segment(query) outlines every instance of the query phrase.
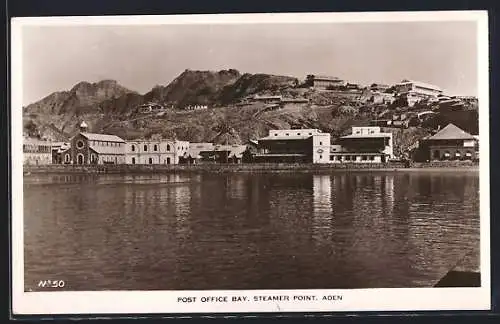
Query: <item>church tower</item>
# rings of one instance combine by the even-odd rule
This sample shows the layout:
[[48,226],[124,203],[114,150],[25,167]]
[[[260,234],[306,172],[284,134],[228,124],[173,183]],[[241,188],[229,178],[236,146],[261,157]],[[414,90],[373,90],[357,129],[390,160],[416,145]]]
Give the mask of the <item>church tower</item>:
[[79,128],[80,128],[80,132],[83,133],[87,132],[88,130],[88,126],[86,122],[84,121],[82,121]]

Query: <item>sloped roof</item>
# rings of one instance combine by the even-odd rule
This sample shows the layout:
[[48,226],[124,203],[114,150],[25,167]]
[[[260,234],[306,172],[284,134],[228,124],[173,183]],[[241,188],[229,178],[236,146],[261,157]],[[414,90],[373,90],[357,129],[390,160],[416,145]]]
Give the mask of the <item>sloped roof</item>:
[[91,146],[90,148],[94,151],[99,154],[105,154],[124,155],[125,153],[125,151],[123,147],[103,146]]
[[23,144],[34,145],[47,145],[52,146],[54,142],[46,141],[34,138],[23,138]]
[[102,141],[114,142],[118,142],[125,143],[125,141],[121,138],[115,135],[102,134],[92,133],[80,133],[89,140]]
[[434,135],[428,138],[428,140],[471,140],[475,138],[470,134],[461,129],[453,124],[449,124]]

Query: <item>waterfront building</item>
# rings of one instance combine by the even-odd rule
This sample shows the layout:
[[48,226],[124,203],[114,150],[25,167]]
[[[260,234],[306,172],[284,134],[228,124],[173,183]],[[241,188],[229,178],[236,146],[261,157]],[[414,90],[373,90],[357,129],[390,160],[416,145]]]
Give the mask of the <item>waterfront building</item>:
[[331,146],[330,155],[330,162],[335,163],[349,162],[356,163],[382,163],[394,158],[393,147],[393,138],[392,133],[382,133],[380,127],[374,126],[370,126],[368,127],[352,127],[352,134],[345,136],[339,138],[337,144]]
[[130,164],[178,164],[180,159],[189,151],[189,142],[185,141],[169,140],[136,140],[126,142],[125,156],[125,163]]
[[408,80],[403,80],[394,86],[396,92],[400,98],[404,98],[408,101],[408,106],[412,107],[416,103],[424,99],[435,99],[439,97],[443,92],[439,87],[434,85],[418,81]]
[[347,82],[337,77],[314,75],[312,79],[312,83],[314,88],[322,89],[343,87],[342,86],[347,86]]
[[452,160],[475,160],[479,159],[478,149],[479,143],[478,138],[466,132],[453,124],[449,124],[434,135],[424,139],[419,142],[419,147],[423,152],[427,160],[435,161]]
[[247,145],[213,145],[212,147],[208,147],[199,151],[200,161],[203,162],[226,163],[242,163],[243,159],[243,154],[247,149]]
[[52,164],[52,143],[48,141],[43,141],[38,139],[30,138],[23,138],[23,164],[28,165],[43,165]]
[[268,136],[258,140],[257,153],[253,155],[256,162],[298,162],[321,163],[329,163],[330,137],[330,133],[323,133],[317,129],[285,129],[283,130],[270,130]]
[[[68,153],[71,148],[70,143],[68,142],[54,142],[52,145],[52,164],[63,164],[65,163],[64,159],[65,153]],[[69,160],[69,156],[68,154],[68,158]]]
[[181,158],[180,163],[191,164],[196,164],[202,161],[202,156],[199,154],[204,151],[212,151],[214,147],[214,143],[209,143],[203,142],[205,143],[190,143],[189,148],[186,154]]
[[71,139],[70,145],[70,149],[64,154],[63,163],[70,164],[77,164],[81,165],[88,164],[121,164],[125,163],[125,141],[121,138],[114,135],[91,133],[87,132],[88,125],[83,121],[80,126],[80,132]]

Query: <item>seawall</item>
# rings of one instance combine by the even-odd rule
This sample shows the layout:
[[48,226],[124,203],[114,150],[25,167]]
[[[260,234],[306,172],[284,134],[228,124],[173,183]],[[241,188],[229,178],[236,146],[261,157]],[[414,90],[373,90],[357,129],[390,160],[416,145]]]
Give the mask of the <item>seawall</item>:
[[63,174],[67,173],[86,174],[86,173],[93,174],[97,173],[110,174],[130,174],[153,173],[228,173],[236,172],[253,173],[323,173],[357,171],[422,171],[427,170],[436,172],[455,171],[462,170],[475,171],[479,170],[478,163],[468,162],[446,162],[414,163],[408,167],[404,163],[396,162],[389,163],[373,163],[359,164],[353,163],[331,164],[280,164],[276,163],[270,164],[206,164],[184,165],[104,165],[42,165],[36,166],[24,165],[24,174],[37,174],[42,173]]

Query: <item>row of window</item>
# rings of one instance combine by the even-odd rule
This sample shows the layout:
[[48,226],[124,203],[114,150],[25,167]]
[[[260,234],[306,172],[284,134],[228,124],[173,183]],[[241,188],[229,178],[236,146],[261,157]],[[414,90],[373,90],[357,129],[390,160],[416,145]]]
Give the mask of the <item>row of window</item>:
[[25,144],[23,144],[23,152],[30,153],[51,153],[51,146],[47,145],[26,144]]
[[[105,155],[101,157],[102,161],[105,162],[112,163],[110,162],[117,163],[119,159],[115,156],[107,156]],[[80,164],[84,164],[84,157],[81,153],[77,155],[77,163]],[[90,157],[90,163],[94,163],[98,162],[98,158],[96,154],[91,154]],[[64,162],[66,163],[70,163],[71,161],[71,155],[69,154],[65,154],[64,158]]]
[[[296,135],[299,136],[302,134],[299,132],[297,132]],[[290,136],[290,133],[285,133],[285,136]],[[275,132],[274,136],[278,136],[280,134],[276,133]],[[310,132],[310,133],[307,134],[310,136],[314,135]]]
[[[89,143],[91,146],[105,146],[118,147],[122,147],[123,143],[116,142],[102,141],[91,140]],[[83,142],[81,141],[80,140],[77,144],[77,147],[81,148],[82,146],[83,148]],[[81,146],[79,146],[80,142],[81,142]]]
[[[164,164],[171,164],[171,160],[170,158],[166,158],[164,161]],[[148,164],[152,164],[154,163],[153,158],[149,158],[148,160]],[[136,160],[135,157],[132,157],[131,162],[132,164],[136,164]]]
[[[344,155],[346,156],[338,155],[331,155],[330,158],[331,161],[340,161],[344,160],[345,161],[357,161],[357,156],[355,155]],[[373,161],[375,160],[375,156],[371,155],[365,155],[361,156],[361,158],[362,161]]]
[[[466,151],[465,154],[461,154],[463,153],[459,151],[457,151],[454,153],[453,153],[449,151],[445,151],[442,156],[445,158],[451,159],[456,158],[463,158],[463,157],[467,158],[471,158],[472,156],[472,152],[470,151]],[[441,152],[437,150],[435,151],[434,152],[433,157],[438,159],[441,158]]]
[[[154,144],[153,147],[153,151],[156,152],[159,150],[158,144]],[[136,145],[132,143],[131,147],[130,147],[132,152],[135,152],[136,150]],[[149,145],[145,144],[143,146],[143,151],[146,152],[148,151]],[[177,149],[178,151],[183,150],[187,150],[187,147],[183,147],[178,147]],[[166,150],[171,152],[171,148],[170,144],[167,144]]]

